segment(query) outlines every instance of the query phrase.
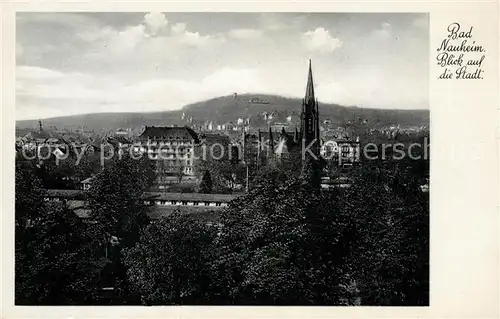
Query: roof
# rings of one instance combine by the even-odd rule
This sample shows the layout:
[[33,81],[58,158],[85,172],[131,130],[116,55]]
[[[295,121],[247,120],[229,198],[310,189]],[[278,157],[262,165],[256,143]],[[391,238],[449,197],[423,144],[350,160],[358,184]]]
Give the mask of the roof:
[[146,126],[145,131],[138,137],[143,138],[171,136],[173,134],[187,137],[195,141],[195,143],[199,143],[199,138],[197,133],[192,129],[186,126],[182,127],[173,126],[169,127],[158,127],[152,126],[150,127]]
[[152,219],[159,219],[163,217],[167,217],[175,212],[178,212],[182,214],[205,214],[210,213],[215,211],[219,211],[225,207],[217,206],[204,207],[196,206],[168,206],[166,207],[155,207],[148,212],[148,216]]
[[84,184],[86,183],[90,183],[95,177],[96,176],[92,176],[90,177],[89,177],[81,181],[80,183]]
[[230,139],[231,138],[227,135],[223,135],[215,133],[203,133],[199,135],[199,138],[203,141],[208,143],[219,142],[229,143]]
[[117,136],[109,137],[107,140],[107,142],[113,145],[118,143],[125,144],[130,144],[131,142],[126,138],[123,136],[119,135]]
[[24,136],[25,138],[30,139],[42,139],[44,140],[50,137],[50,134],[42,130],[43,131],[31,131]]
[[[154,207],[147,212],[147,215],[152,219],[160,219],[168,216],[176,212],[183,214],[187,214],[201,216],[206,215],[210,216],[224,208],[220,206],[201,207],[203,206],[167,206],[165,207]],[[83,219],[87,219],[91,218],[91,211],[87,208],[74,205],[76,206],[71,208],[78,217]]]
[[169,201],[167,200],[186,201],[199,201],[222,202],[230,202],[238,196],[231,194],[213,194],[191,193],[178,193],[156,192],[147,192],[143,195],[147,198],[153,200],[162,200]]
[[[213,194],[191,193],[177,193],[155,192],[145,192],[143,196],[144,199],[170,201],[168,200],[185,201],[196,201],[219,202],[229,202],[236,198],[238,195],[230,194]],[[46,197],[56,197],[70,199],[84,198],[85,192],[82,190],[72,190],[50,189],[46,189]]]

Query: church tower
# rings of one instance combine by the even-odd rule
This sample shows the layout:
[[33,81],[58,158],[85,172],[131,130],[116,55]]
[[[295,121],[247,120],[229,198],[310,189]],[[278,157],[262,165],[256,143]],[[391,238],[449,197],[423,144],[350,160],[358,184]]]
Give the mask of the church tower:
[[318,103],[315,98],[312,71],[311,60],[309,60],[309,66],[305,97],[302,104],[301,121],[301,127],[300,134],[302,137],[302,154],[306,156],[311,156],[310,152],[314,154],[316,158],[319,158],[320,149],[319,130],[319,116]]

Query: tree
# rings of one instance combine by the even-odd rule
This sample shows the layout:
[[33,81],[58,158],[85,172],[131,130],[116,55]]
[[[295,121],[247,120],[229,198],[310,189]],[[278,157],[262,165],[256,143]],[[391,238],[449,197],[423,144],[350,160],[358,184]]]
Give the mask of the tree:
[[86,152],[80,159],[77,165],[75,160],[75,170],[74,174],[77,181],[80,181],[89,177],[95,175],[99,173],[101,169],[100,159],[99,154],[95,153],[90,153]]
[[42,182],[38,177],[36,173],[37,169],[34,162],[17,162],[15,168],[15,210],[16,232],[16,236],[22,237],[24,231],[32,225],[37,219],[43,215],[43,199],[44,191],[42,187]]
[[176,175],[177,179],[177,182],[180,183],[182,182],[182,178],[183,178],[185,174],[184,173],[184,166],[181,165],[177,167]]
[[346,215],[350,216],[350,222],[352,229],[352,241],[346,266],[357,284],[362,304],[367,305],[428,305],[429,273],[428,263],[429,217],[428,194],[422,193],[419,188],[421,179],[411,168],[418,163],[408,161],[396,161],[398,162],[366,163],[353,173],[353,186],[344,193],[339,199]]
[[114,159],[101,173],[96,176],[88,193],[87,198],[91,212],[93,218],[98,221],[100,226],[105,233],[106,243],[113,236],[117,237],[125,246],[132,245],[138,237],[139,230],[149,222],[146,213],[149,208],[142,203],[142,196],[145,191],[150,188],[155,179],[154,163],[146,158],[135,160],[130,157],[122,159]]
[[15,270],[15,304],[20,305],[55,305],[88,304],[95,300],[98,274],[102,260],[96,259],[93,253],[92,240],[86,231],[86,227],[74,213],[61,205],[53,204],[44,204],[40,187],[41,183],[33,174],[34,168],[17,165],[16,170],[16,213]]
[[210,173],[208,170],[205,170],[200,183],[198,191],[200,193],[212,193],[212,182],[211,178]]
[[126,157],[122,159],[114,158],[101,173],[96,176],[90,189],[86,194],[91,216],[97,223],[93,225],[94,237],[100,242],[110,263],[103,271],[102,276],[103,284],[112,285],[117,293],[121,303],[133,298],[128,291],[128,284],[126,278],[126,269],[123,263],[122,248],[127,247],[132,247],[139,238],[141,230],[149,224],[149,218],[147,214],[149,207],[143,203],[143,193],[150,188],[156,178],[153,162],[146,158],[137,160],[130,157]]
[[15,185],[16,189],[15,212],[16,217],[15,240],[15,302],[19,305],[54,305],[87,304],[94,302],[97,285],[98,272],[104,261],[95,256],[93,242],[87,227],[74,213],[63,205],[44,202],[43,197],[44,193],[41,180],[36,175],[36,166],[32,162],[16,163],[16,178]]
[[143,305],[162,305],[175,304],[180,305],[209,303],[210,297],[210,273],[209,263],[212,259],[213,245],[215,237],[215,231],[201,222],[175,212],[174,214],[151,224],[145,229],[136,245],[124,251],[125,263],[128,268],[127,277],[132,287],[132,291],[141,297]]
[[341,240],[346,227],[341,221],[343,217],[336,214],[338,209],[331,198],[323,203],[319,191],[311,191],[311,185],[305,183],[299,178],[281,180],[264,178],[259,180],[249,194],[236,199],[224,213],[222,220],[223,227],[217,242],[217,255],[214,261],[214,291],[218,291],[225,303],[236,304],[246,304],[303,305],[320,304],[329,305],[341,303],[341,297],[346,298],[347,294],[341,288],[347,281],[342,268],[347,252]]
[[211,159],[197,161],[195,170],[201,180],[205,171],[209,171],[212,182],[213,193],[231,193],[244,185],[246,176],[246,167],[241,163],[236,163],[232,162],[228,159],[221,159],[219,160]]

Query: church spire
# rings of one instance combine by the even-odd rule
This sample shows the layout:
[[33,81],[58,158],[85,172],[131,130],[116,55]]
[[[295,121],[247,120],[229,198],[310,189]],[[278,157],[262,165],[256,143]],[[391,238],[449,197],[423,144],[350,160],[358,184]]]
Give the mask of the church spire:
[[308,77],[306,89],[305,99],[304,103],[307,104],[311,102],[311,100],[313,104],[315,100],[314,88],[312,72],[311,60],[309,58],[309,64]]
[[[319,133],[319,116],[318,103],[315,97],[314,90],[314,86],[312,72],[311,60],[309,60],[309,66],[305,97],[303,101],[301,119],[301,127],[300,131],[303,143],[302,150],[304,156],[314,154],[315,158],[319,157],[320,134]],[[309,151],[306,153],[306,149]]]

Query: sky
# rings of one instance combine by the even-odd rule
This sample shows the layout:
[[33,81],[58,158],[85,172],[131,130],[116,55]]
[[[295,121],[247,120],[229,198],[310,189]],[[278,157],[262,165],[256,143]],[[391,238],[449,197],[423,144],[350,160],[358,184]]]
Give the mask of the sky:
[[258,93],[275,94],[290,97],[303,97],[306,87],[308,60],[312,60],[316,96],[320,102],[362,107],[393,109],[429,109],[429,22],[427,13],[150,13],[16,13],[16,119],[32,119],[100,112],[143,112],[175,110],[187,104],[235,93]]

